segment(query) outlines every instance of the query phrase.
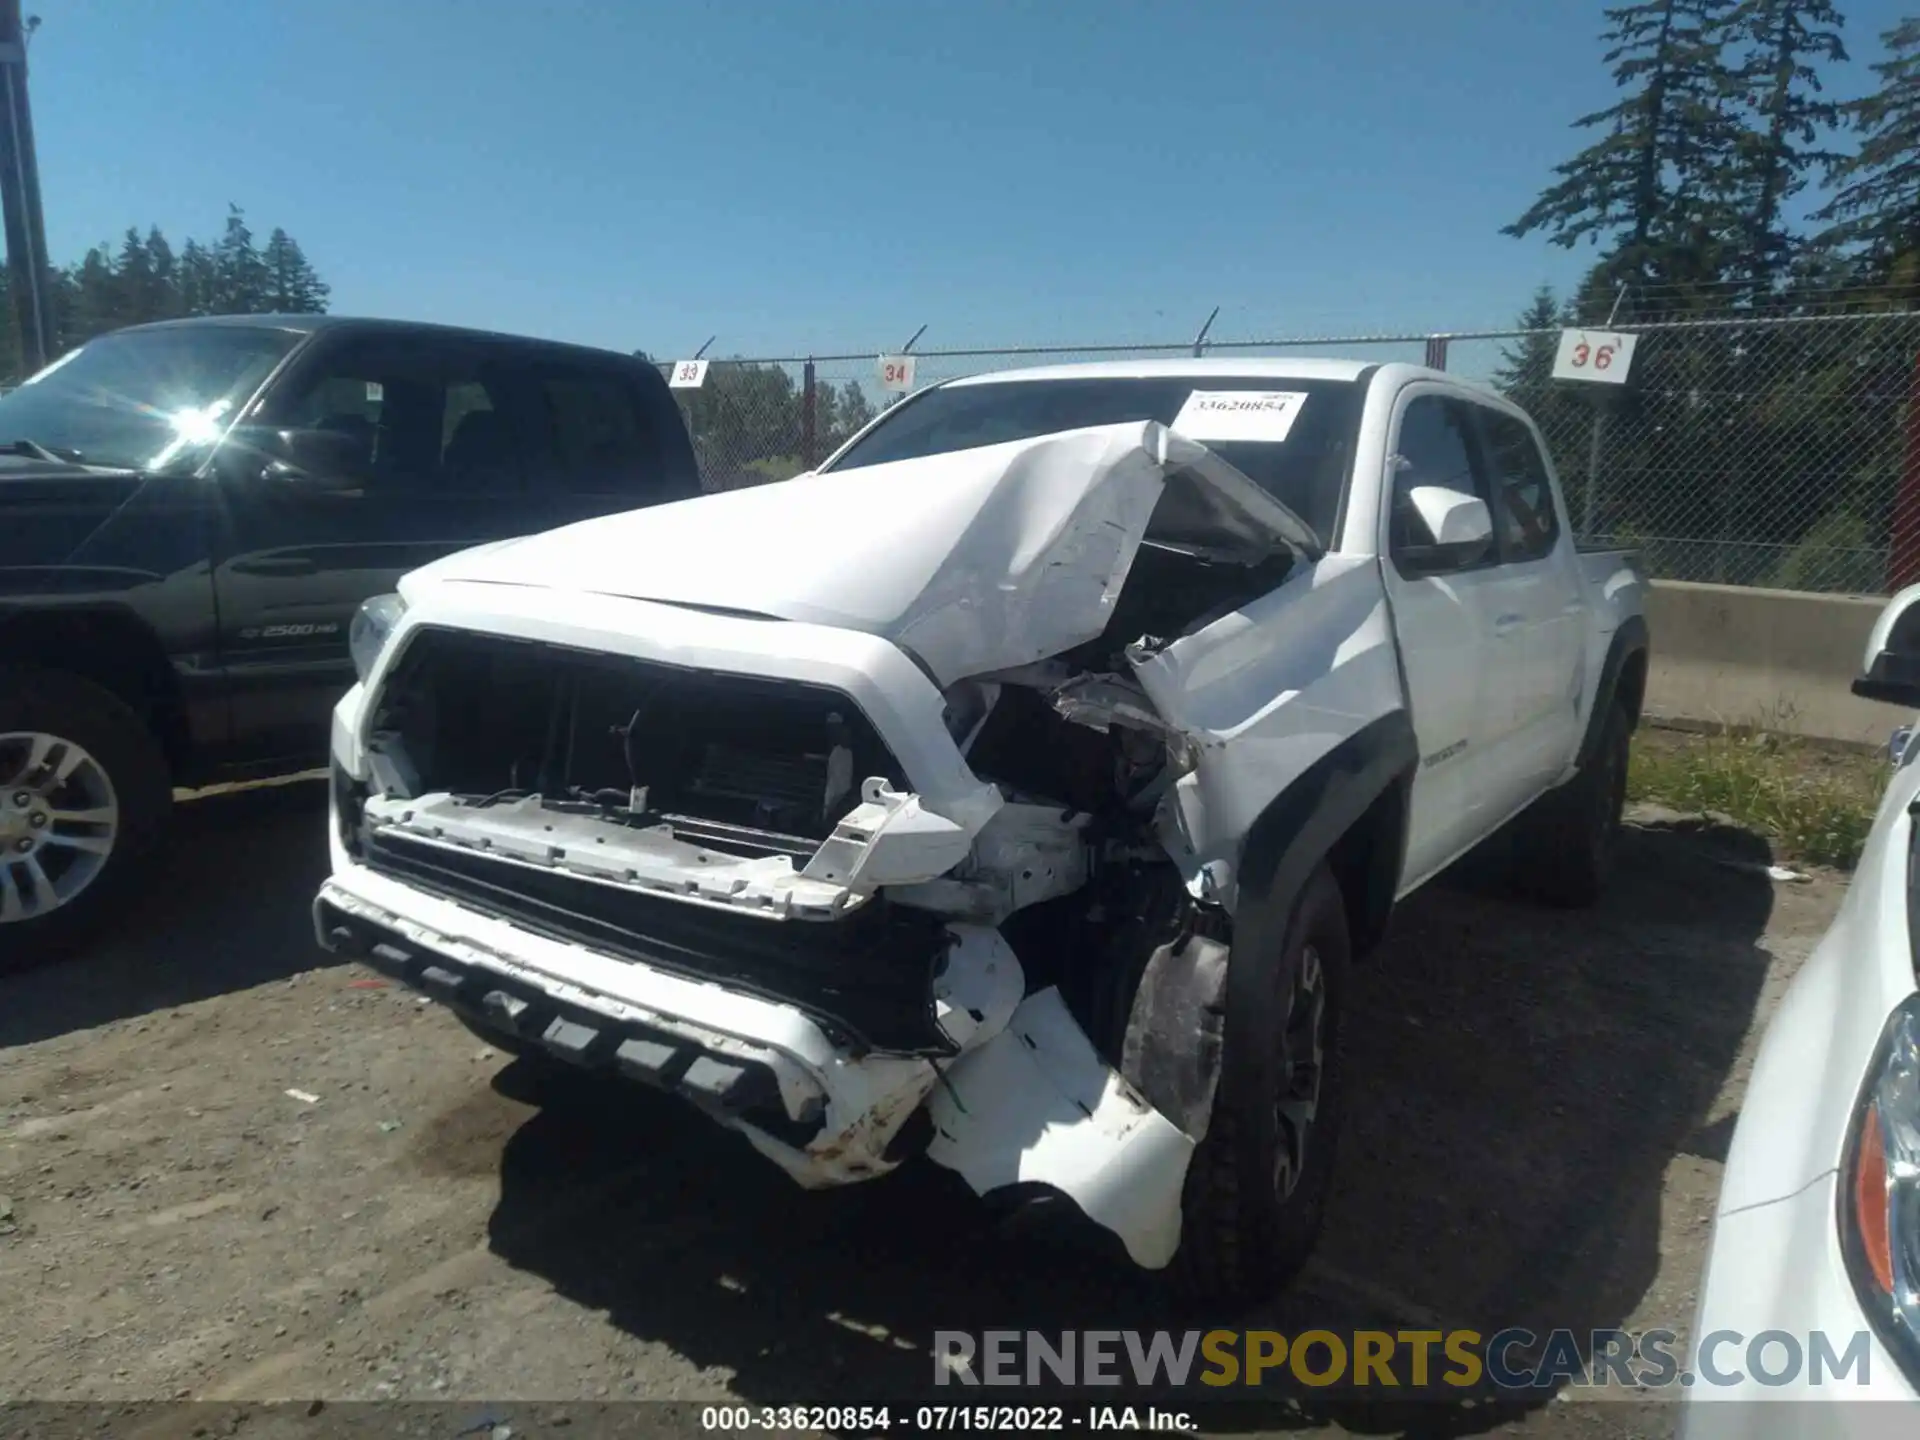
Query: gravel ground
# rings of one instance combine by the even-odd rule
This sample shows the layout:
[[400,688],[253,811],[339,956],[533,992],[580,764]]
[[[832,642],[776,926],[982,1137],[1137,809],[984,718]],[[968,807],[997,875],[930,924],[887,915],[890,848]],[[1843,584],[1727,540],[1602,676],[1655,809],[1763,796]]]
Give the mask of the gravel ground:
[[[167,878],[114,942],[72,964],[0,981],[0,1186],[13,1214],[0,1239],[0,1399],[392,1399],[869,1401],[927,1394],[934,1329],[1126,1327],[1174,1324],[1161,1292],[1072,1248],[991,1232],[968,1194],[930,1165],[854,1190],[809,1194],[687,1109],[627,1088],[557,1083],[484,1047],[444,1013],[313,947],[307,905],[324,869],[322,789],[303,784],[221,796],[185,807]],[[1414,898],[1358,981],[1350,1030],[1352,1095],[1328,1234],[1302,1283],[1253,1315],[1212,1315],[1206,1323],[1273,1327],[1675,1327],[1689,1323],[1721,1166],[1760,1025],[1839,903],[1842,876],[1781,883],[1728,860],[1763,858],[1756,842],[1644,818],[1629,835],[1613,902],[1575,917],[1519,906],[1469,875]],[[1525,1413],[1455,1417],[1455,1431],[1664,1433],[1674,1410],[1547,1402]],[[1335,1402],[1284,1424],[1375,1432],[1399,1427],[1388,1413]]]

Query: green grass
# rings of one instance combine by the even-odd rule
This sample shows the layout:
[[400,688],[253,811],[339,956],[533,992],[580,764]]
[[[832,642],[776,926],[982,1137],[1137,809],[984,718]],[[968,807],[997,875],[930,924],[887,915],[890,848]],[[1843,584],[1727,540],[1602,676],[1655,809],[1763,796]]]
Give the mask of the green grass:
[[1780,734],[1727,732],[1699,735],[1643,728],[1635,738],[1628,782],[1629,798],[1692,813],[1713,814],[1767,837],[1780,857],[1848,869],[1856,863],[1890,773],[1883,756],[1832,749]]

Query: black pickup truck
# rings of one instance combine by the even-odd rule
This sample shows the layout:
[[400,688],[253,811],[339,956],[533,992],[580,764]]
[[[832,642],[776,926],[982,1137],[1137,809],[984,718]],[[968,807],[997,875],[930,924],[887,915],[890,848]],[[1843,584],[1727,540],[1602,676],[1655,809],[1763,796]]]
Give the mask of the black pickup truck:
[[353,682],[348,630],[358,606],[419,565],[458,548],[700,493],[696,461],[681,416],[659,371],[638,358],[591,349],[413,323],[306,316],[238,316],[168,322],[115,331],[84,344],[0,399],[0,969],[64,951],[110,913],[162,833],[175,788],[285,774],[324,764],[331,707]]

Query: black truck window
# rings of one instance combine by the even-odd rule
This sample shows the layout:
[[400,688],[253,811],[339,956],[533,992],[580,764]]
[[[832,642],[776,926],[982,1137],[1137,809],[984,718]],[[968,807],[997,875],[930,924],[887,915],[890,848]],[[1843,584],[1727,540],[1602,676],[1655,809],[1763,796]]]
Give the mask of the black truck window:
[[333,429],[356,438],[370,485],[380,491],[461,494],[517,493],[527,485],[527,473],[516,437],[501,412],[512,373],[492,361],[484,346],[462,340],[442,341],[414,336],[364,335],[331,346],[293,381],[287,393],[270,401],[270,422],[287,427]]
[[579,495],[632,495],[636,505],[680,497],[679,478],[669,460],[671,435],[661,433],[664,424],[682,425],[669,397],[664,408],[651,406],[636,367],[592,364],[563,355],[535,358],[527,398],[528,451],[535,457],[536,482]]
[[360,440],[371,484],[389,491],[422,491],[453,495],[546,494],[630,498],[634,507],[697,495],[701,488],[683,423],[663,380],[647,366],[560,347],[505,338],[370,334],[336,342],[307,364],[262,418],[277,426],[332,427]]

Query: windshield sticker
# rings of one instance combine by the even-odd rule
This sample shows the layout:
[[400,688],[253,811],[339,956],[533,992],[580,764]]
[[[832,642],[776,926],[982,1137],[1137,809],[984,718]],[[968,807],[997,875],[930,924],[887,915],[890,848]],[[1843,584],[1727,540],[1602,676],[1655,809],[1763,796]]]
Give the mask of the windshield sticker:
[[1307,397],[1303,392],[1214,391],[1192,391],[1170,428],[1195,441],[1246,441],[1276,443],[1285,441]]

